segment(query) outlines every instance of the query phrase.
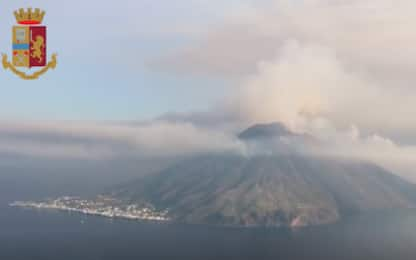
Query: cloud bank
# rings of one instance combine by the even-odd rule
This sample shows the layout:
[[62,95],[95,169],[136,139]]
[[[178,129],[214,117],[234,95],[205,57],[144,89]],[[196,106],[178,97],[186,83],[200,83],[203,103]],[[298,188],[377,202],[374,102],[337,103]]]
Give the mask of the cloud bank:
[[241,152],[242,145],[237,139],[227,134],[197,127],[189,123],[174,123],[159,121],[137,124],[121,123],[66,122],[32,122],[26,123],[18,122],[0,123],[0,153],[5,153],[37,157],[67,159],[103,160],[121,157],[139,157],[143,158],[192,155],[201,153],[224,152]]

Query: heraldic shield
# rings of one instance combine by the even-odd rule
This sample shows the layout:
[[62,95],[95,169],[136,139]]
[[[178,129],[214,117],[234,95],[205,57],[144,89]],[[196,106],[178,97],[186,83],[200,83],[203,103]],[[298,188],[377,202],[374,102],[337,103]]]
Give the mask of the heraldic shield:
[[28,27],[14,26],[13,29],[13,65],[17,67],[41,67],[46,66],[46,26],[32,26]]
[[[7,55],[3,54],[3,66],[5,69],[9,69],[18,76],[24,79],[36,79],[41,75],[47,72],[50,68],[53,69],[56,67],[56,54],[52,54],[52,60],[47,63],[47,27],[41,25],[45,12],[38,9],[33,10],[30,8],[26,10],[22,9],[15,12],[16,19],[19,25],[13,27],[12,31],[12,63],[8,62]],[[19,67],[30,69],[33,67],[42,67],[44,68],[30,75],[18,70]]]

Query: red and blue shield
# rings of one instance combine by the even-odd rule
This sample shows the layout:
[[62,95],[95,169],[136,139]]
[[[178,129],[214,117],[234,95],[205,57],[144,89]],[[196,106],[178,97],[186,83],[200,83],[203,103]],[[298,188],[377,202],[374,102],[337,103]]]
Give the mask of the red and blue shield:
[[13,26],[13,65],[17,67],[25,67],[29,68],[34,67],[41,67],[46,66],[47,60],[47,55],[46,48],[47,44],[46,37],[46,26]]

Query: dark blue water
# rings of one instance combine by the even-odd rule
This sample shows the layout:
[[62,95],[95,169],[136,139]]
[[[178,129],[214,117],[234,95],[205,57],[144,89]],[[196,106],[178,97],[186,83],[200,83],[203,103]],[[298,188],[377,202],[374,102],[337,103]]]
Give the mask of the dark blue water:
[[340,259],[369,260],[392,259],[397,260],[416,259],[416,210],[388,212],[381,212],[348,218],[334,225],[311,228],[295,231],[280,229],[246,229],[142,223],[120,220],[113,220],[97,217],[51,211],[26,210],[7,206],[10,201],[25,199],[38,199],[46,196],[62,195],[73,189],[69,186],[43,181],[31,175],[25,175],[23,179],[0,176],[0,260],[15,260],[19,259],[38,260],[73,260],[77,259],[88,260],[173,259],[209,259],[224,260],[236,259],[240,260],[251,259],[281,259],[285,260],[310,259],[335,260]]
[[330,226],[294,231],[274,229],[246,229],[142,223],[78,215],[52,211],[39,211],[10,208],[3,204],[0,208],[0,260],[25,259],[84,259],[88,260],[101,259],[329,259],[416,259],[416,211],[372,214],[348,219],[343,222]]

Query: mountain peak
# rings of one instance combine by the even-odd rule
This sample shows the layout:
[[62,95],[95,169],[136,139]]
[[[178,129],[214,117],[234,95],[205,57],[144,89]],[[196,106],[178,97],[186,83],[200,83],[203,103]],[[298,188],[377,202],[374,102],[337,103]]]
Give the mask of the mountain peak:
[[245,130],[238,135],[239,138],[244,140],[257,139],[263,139],[274,138],[284,136],[290,136],[295,134],[286,128],[283,124],[276,122],[275,123],[265,124],[257,124],[250,127]]

